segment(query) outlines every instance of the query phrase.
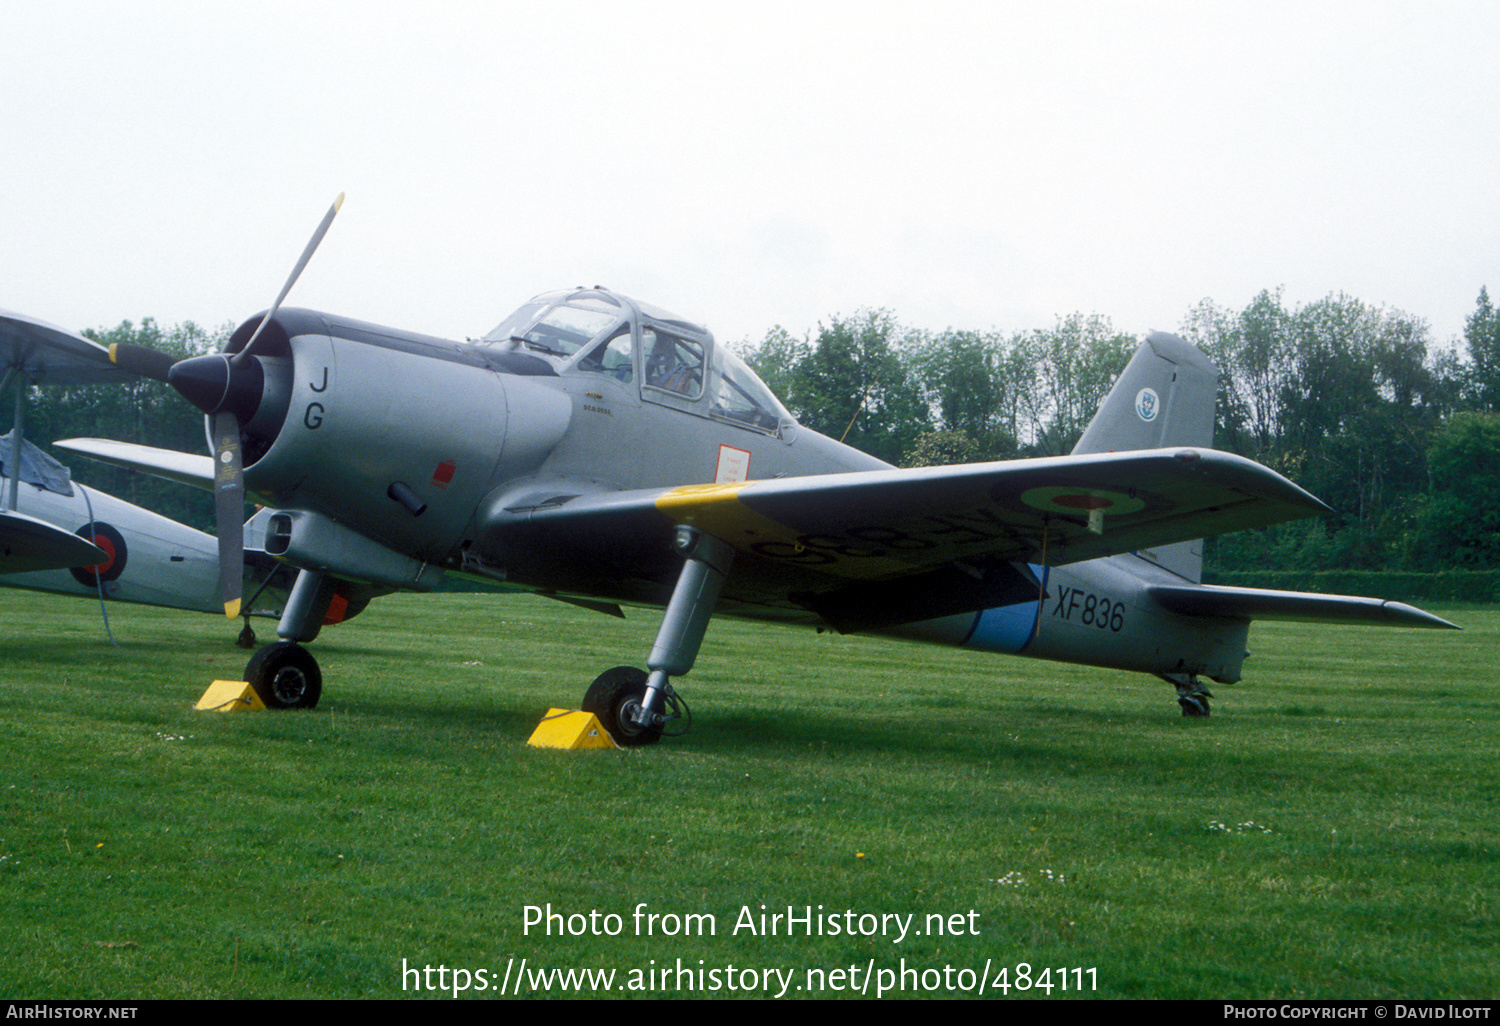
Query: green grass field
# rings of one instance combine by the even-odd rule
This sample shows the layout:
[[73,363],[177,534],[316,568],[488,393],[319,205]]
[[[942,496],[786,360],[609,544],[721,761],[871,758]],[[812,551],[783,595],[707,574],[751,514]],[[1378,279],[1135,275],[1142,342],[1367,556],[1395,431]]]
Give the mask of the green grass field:
[[[1500,609],[1441,609],[1464,633],[1257,625],[1244,684],[1219,687],[1212,721],[1183,721],[1169,685],[1144,676],[716,620],[694,674],[680,682],[698,720],[691,734],[648,750],[579,753],[532,749],[524,742],[548,705],[575,705],[598,671],[644,660],[658,617],[639,611],[623,622],[528,596],[389,597],[313,644],[326,674],[323,704],[309,713],[212,714],[191,709],[210,679],[239,677],[246,656],[223,621],[165,610],[111,606],[119,649],[109,647],[88,602],[5,591],[0,793],[0,995],[8,998],[429,997],[466,996],[572,992],[548,970],[613,970],[611,995],[693,996],[836,996],[868,984],[867,996],[986,996],[1253,998],[1492,998],[1500,993],[1500,658]],[[740,920],[811,906],[816,930],[764,936]],[[565,918],[527,929],[528,905]]]

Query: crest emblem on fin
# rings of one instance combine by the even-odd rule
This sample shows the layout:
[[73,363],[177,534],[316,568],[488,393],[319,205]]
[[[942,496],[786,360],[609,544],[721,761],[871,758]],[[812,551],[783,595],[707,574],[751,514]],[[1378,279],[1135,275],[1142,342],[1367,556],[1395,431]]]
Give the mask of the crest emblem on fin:
[[1135,409],[1141,420],[1148,423],[1154,420],[1158,414],[1160,407],[1160,398],[1154,389],[1148,387],[1140,390],[1137,394],[1135,402]]

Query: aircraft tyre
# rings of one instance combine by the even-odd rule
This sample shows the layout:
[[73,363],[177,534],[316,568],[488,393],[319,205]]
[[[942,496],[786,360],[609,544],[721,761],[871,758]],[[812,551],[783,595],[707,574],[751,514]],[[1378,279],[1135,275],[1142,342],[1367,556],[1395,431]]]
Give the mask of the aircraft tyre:
[[1208,700],[1210,696],[1205,692],[1180,696],[1179,703],[1184,717],[1193,718],[1208,718],[1211,714]]
[[630,717],[640,705],[646,693],[647,672],[634,667],[622,666],[606,671],[595,680],[586,693],[581,708],[598,718],[617,745],[624,747],[647,745],[657,743],[662,735],[662,725],[658,723],[650,727],[640,727]]
[[314,657],[303,647],[293,642],[278,642],[259,649],[250,659],[245,672],[245,678],[254,688],[267,709],[315,708],[321,695],[321,672]]

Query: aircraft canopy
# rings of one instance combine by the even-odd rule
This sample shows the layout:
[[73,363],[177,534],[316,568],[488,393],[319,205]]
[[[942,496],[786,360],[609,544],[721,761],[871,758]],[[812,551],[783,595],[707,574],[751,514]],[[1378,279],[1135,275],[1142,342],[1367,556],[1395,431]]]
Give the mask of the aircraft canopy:
[[793,418],[748,365],[728,349],[717,345],[707,329],[668,312],[598,287],[539,295],[506,318],[481,340],[481,344],[507,347],[545,360],[560,374],[595,374],[638,385],[643,399],[722,419],[774,435],[792,426]]

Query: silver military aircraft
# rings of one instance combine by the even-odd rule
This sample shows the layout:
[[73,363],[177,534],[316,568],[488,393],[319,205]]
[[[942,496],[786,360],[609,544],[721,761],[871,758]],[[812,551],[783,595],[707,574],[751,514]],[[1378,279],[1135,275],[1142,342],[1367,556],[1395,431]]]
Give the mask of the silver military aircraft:
[[[0,586],[216,613],[223,608],[216,540],[210,535],[73,480],[69,469],[24,438],[26,388],[34,384],[107,386],[131,379],[111,362],[107,350],[93,341],[36,318],[0,310],[0,393],[14,385],[14,425],[0,440]],[[290,583],[286,570],[253,547],[242,555],[245,580],[254,590],[256,616],[278,611]],[[254,637],[247,622],[241,641]]]
[[5,507],[0,512],[0,585],[209,611],[218,610],[219,575],[215,540],[206,534],[71,480],[70,471],[24,438],[25,393],[32,384],[86,385],[124,383],[130,379],[110,362],[106,349],[90,340],[31,317],[0,310],[0,363],[5,368],[0,390],[14,384],[14,423],[11,433],[0,440],[0,483]]
[[[1209,681],[1239,680],[1252,618],[1451,628],[1447,622],[1404,604],[1362,598],[1202,586],[1200,538],[1327,512],[1327,506],[1270,469],[1211,447],[1217,371],[1202,353],[1172,335],[1154,334],[1140,347],[1071,456],[900,470],[800,425],[749,368],[699,324],[601,287],[538,295],[479,340],[453,341],[280,304],[336,212],[334,204],[272,308],[238,328],[224,353],[179,361],[123,346],[114,355],[121,366],[168,382],[206,414],[213,459],[93,439],[59,443],[80,453],[216,489],[221,507],[238,512],[247,490],[267,505],[266,550],[300,571],[272,643],[253,655],[245,674],[270,707],[312,707],[321,695],[321,671],[308,649],[336,595],[357,606],[392,590],[430,591],[446,574],[498,582],[618,615],[620,603],[666,607],[644,670],[623,665],[599,675],[582,700],[621,744],[652,744],[684,710],[672,681],[691,670],[712,614],[861,632],[1156,674],[1175,686],[1184,715],[1208,715]],[[240,544],[221,514],[220,544],[231,554]],[[226,613],[238,604],[225,571]]]

